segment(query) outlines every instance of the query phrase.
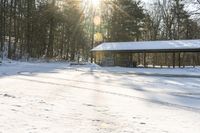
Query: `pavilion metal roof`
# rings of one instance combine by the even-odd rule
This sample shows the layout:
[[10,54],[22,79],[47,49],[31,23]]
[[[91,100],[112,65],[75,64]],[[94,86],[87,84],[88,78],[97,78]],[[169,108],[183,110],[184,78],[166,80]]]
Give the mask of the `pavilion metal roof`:
[[91,50],[92,52],[109,51],[145,51],[199,51],[200,53],[200,39],[196,40],[179,40],[161,41],[151,41],[133,42],[106,42],[99,45]]

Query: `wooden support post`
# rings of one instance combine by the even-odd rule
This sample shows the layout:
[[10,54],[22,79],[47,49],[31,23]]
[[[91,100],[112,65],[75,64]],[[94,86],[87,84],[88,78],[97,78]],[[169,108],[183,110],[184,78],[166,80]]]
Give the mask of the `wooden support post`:
[[200,66],[200,52],[198,52],[196,53],[197,59],[197,65]]
[[193,55],[193,65],[194,69],[196,65],[195,56],[196,55]]
[[196,54],[197,58],[197,62],[196,62],[199,67],[200,65],[200,57],[199,59],[200,55],[200,52],[197,52]]
[[102,65],[103,55],[102,51],[100,54],[99,63],[101,65]]
[[96,64],[97,62],[96,61],[97,53],[96,53],[93,55],[94,59],[94,63]]
[[183,53],[182,61],[183,63],[183,68],[185,68],[185,53]]
[[116,66],[116,53],[114,51],[113,55],[114,61],[114,66]]
[[91,52],[91,63],[93,63],[93,52]]
[[179,58],[178,56],[179,60],[178,58],[179,62],[178,60],[179,64],[179,68],[181,68],[181,53],[179,52],[178,54]]
[[153,53],[153,68],[155,68],[155,59],[156,53]]
[[140,53],[138,53],[138,67],[140,64]]
[[169,54],[168,52],[167,55],[167,61],[168,59],[167,64],[169,69],[170,67],[169,56],[168,58]]
[[131,63],[130,61],[130,66],[133,67],[133,53],[130,53],[130,57]]
[[167,65],[167,53],[165,53],[165,68]]
[[142,53],[144,54],[143,59],[144,62],[143,62],[145,69],[146,67],[146,52]]
[[163,55],[164,54],[160,53],[160,57],[161,61],[160,64],[160,68],[164,67],[163,66],[163,61],[162,57],[163,59]]
[[173,68],[175,68],[175,58],[176,60],[175,56],[175,52],[173,52],[173,60],[172,58],[173,62]]
[[156,53],[156,57],[155,64],[156,65],[160,64],[158,62],[158,53]]

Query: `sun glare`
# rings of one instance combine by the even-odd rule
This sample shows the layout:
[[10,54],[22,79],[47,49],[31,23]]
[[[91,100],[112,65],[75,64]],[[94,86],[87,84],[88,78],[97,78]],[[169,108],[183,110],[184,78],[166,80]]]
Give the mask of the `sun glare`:
[[103,0],[82,0],[83,6],[87,6],[85,7],[90,8],[92,7],[96,9],[97,7],[97,9],[100,8],[101,2]]
[[100,0],[90,0],[92,1],[92,5],[95,7],[98,7],[100,4]]

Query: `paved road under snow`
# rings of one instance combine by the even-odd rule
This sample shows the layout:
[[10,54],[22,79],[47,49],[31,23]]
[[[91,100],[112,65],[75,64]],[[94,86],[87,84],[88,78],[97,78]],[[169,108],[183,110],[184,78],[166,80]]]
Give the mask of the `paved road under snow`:
[[0,67],[0,133],[75,133],[79,132],[82,133],[143,133],[200,133],[200,78],[182,78],[184,77],[174,78],[170,77],[142,76],[131,74],[123,74],[105,73],[85,71],[77,71],[73,68],[69,69],[65,64],[41,64],[18,63],[14,64],[6,64]]

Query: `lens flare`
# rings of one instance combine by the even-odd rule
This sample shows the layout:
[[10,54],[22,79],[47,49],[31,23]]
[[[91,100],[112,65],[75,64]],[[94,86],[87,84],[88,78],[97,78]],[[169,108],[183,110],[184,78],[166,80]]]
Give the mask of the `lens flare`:
[[97,26],[100,25],[101,21],[101,18],[99,16],[95,16],[93,22],[94,20],[94,24]]
[[102,42],[103,41],[103,37],[101,33],[96,33],[94,36],[95,43],[96,42]]

